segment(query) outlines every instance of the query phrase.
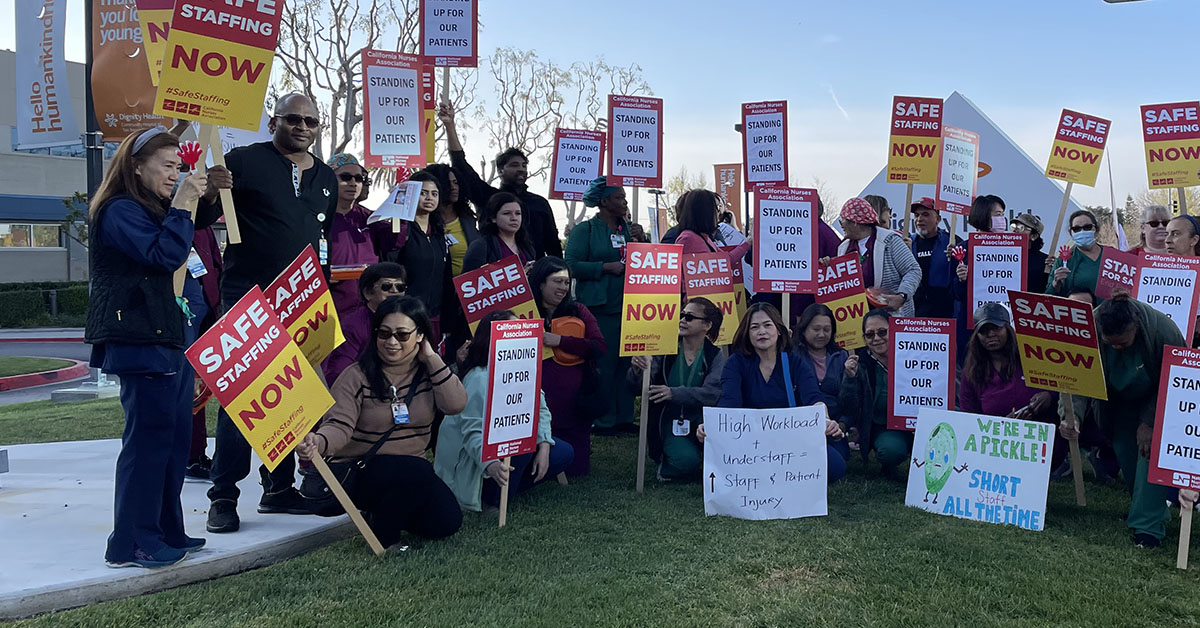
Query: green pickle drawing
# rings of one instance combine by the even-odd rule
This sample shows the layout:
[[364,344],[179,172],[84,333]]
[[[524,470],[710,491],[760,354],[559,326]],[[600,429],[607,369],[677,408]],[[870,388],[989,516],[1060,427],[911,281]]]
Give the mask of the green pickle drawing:
[[957,441],[954,429],[947,423],[943,422],[935,426],[928,439],[926,448],[927,454],[927,459],[923,460],[913,457],[913,464],[918,467],[924,467],[925,475],[925,481],[927,490],[923,501],[929,502],[929,495],[933,494],[933,504],[937,504],[937,498],[949,479],[951,472],[960,473],[968,469],[965,462],[960,469],[953,466],[957,455]]

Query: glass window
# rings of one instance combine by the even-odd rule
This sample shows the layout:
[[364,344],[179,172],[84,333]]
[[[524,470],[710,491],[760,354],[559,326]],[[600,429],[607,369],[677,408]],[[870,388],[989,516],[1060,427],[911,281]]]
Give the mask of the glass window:
[[27,247],[31,246],[31,225],[27,224],[8,224],[0,223],[0,247]]
[[57,225],[32,224],[32,241],[34,247],[61,247],[60,234],[60,227]]
[[61,247],[60,226],[45,224],[26,224],[0,223],[0,247]]

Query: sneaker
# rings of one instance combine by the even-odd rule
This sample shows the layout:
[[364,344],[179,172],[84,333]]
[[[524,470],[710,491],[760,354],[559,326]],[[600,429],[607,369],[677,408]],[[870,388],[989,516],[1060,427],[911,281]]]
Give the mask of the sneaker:
[[237,511],[237,502],[229,499],[219,499],[213,501],[210,505],[207,518],[206,530],[211,533],[230,533],[238,531],[240,527],[240,521]]
[[274,493],[264,493],[256,511],[262,514],[290,514],[305,515],[314,514],[307,500],[306,501],[295,487],[288,487],[284,490]]
[[184,559],[189,553],[181,549],[173,548],[168,546],[152,554],[139,548],[135,549],[133,556],[129,559],[121,560],[105,559],[106,566],[111,568],[138,567],[152,569],[170,566],[178,563]]
[[211,482],[211,459],[202,454],[199,459],[190,462],[185,471],[185,482],[189,481],[194,482]]
[[171,544],[171,546],[184,551],[189,554],[201,550],[206,544],[206,539],[202,538],[184,536],[184,541],[180,544]]
[[1151,535],[1143,533],[1134,534],[1134,545],[1139,548],[1149,549],[1158,548],[1161,544],[1161,540]]
[[1088,460],[1094,471],[1096,481],[1102,483],[1115,479],[1115,473],[1110,472],[1109,465],[1100,459],[1099,448],[1093,448],[1087,454]]
[[1070,462],[1070,458],[1064,458],[1060,464],[1050,472],[1049,478],[1052,480],[1058,480],[1072,473],[1072,470]]

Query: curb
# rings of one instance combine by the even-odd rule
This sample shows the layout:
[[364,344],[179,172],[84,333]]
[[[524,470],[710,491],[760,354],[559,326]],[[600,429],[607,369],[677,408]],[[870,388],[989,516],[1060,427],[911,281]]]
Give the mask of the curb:
[[83,336],[73,337],[57,337],[18,337],[0,338],[0,343],[42,343],[59,342],[80,343],[84,342]]
[[0,377],[0,392],[10,391],[83,378],[87,376],[89,372],[88,362],[76,360],[68,360],[74,363],[70,366],[49,371],[4,377]]

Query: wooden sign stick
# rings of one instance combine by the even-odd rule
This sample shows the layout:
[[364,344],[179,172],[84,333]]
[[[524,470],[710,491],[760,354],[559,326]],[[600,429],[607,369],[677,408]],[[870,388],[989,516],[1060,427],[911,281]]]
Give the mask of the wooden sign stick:
[[1054,235],[1049,252],[1049,259],[1056,258],[1062,229],[1063,222],[1066,217],[1066,212],[1069,206],[1071,192],[1073,187],[1073,182],[1067,182],[1055,227]]
[[782,293],[781,296],[781,312],[786,330],[790,333],[792,321],[791,318],[790,297],[790,293]]
[[[447,66],[443,66],[442,71],[442,91],[441,100],[442,104],[450,104],[450,68]],[[429,159],[433,159],[431,155]]]
[[[1074,482],[1077,506],[1086,507],[1085,487],[1083,483],[1082,464],[1078,438],[1068,439],[1070,460]],[[1073,403],[1073,395],[1064,392],[1061,396],[1064,412],[1064,418],[1067,422],[1075,424],[1077,431],[1079,428],[1079,422],[1075,415]]]
[[904,220],[902,228],[902,232],[906,237],[910,234],[912,230],[910,226],[912,200],[914,187],[911,183],[906,185],[906,195],[904,209]]
[[1190,546],[1190,533],[1194,504],[1190,504],[1184,505],[1183,500],[1180,500],[1181,508],[1181,519],[1177,552],[1177,560],[1176,565],[1178,569],[1186,570],[1188,566],[1188,558]]
[[649,365],[643,370],[642,381],[641,406],[639,432],[636,485],[636,491],[641,494],[644,490],[645,461],[647,453],[647,436],[650,380],[650,366],[652,366],[652,356]]
[[[238,224],[234,203],[230,189],[219,189],[219,195],[224,215],[227,233],[227,242],[231,244],[241,243],[240,230]],[[214,166],[226,167],[225,160],[219,134],[216,126],[211,124],[201,124],[199,132],[211,153]]]
[[337,499],[376,556],[380,556],[385,553],[385,549],[368,525],[355,505],[340,483],[329,468],[323,458],[315,455],[310,461],[317,470]]
[[[509,482],[501,487],[499,509],[499,527],[503,527],[506,525],[507,517],[509,489],[510,484],[515,479],[510,472]],[[511,466],[511,456],[503,458],[502,463],[505,467]]]
[[1181,216],[1188,215],[1188,210],[1186,193],[1186,189],[1183,187],[1178,187],[1177,192],[1179,201],[1180,213]]

